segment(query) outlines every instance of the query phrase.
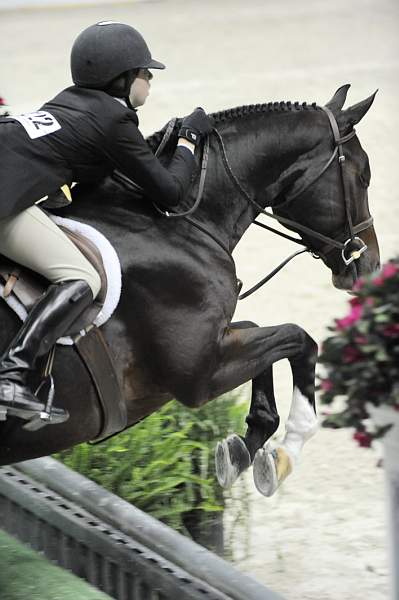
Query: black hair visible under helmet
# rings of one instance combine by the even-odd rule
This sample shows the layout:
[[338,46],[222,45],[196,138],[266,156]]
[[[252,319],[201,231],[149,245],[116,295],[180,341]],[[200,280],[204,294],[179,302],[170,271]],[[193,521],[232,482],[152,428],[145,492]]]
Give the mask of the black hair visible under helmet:
[[[76,39],[73,45],[71,53],[71,70],[73,82],[76,86],[107,90],[115,79],[124,74],[142,68],[164,69],[165,65],[153,59],[146,43],[141,34],[131,26],[111,21],[102,21],[83,30]],[[118,95],[122,97],[128,94],[128,89],[122,89]],[[135,77],[126,77],[126,88],[132,81]]]

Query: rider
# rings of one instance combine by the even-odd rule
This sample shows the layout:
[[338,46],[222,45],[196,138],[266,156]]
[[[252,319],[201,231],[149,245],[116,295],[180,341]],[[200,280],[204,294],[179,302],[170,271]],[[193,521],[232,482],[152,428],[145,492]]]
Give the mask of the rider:
[[[95,182],[118,169],[140,186],[145,196],[156,200],[167,208],[176,206],[187,193],[195,167],[194,151],[196,143],[211,130],[211,121],[200,107],[183,119],[174,156],[166,170],[154,155],[139,131],[136,109],[145,103],[150,89],[151,69],[164,69],[165,65],[153,59],[145,41],[139,32],[127,24],[105,21],[88,27],[75,40],[71,54],[71,69],[74,85],[64,90],[37,112],[0,119],[0,141],[4,149],[0,163],[2,194],[0,205],[0,253],[47,278],[52,283],[29,313],[22,327],[0,360],[0,408],[3,412],[29,420],[45,409],[29,388],[29,376],[35,369],[39,357],[44,356],[94,299],[101,288],[99,275],[79,250],[40,207],[40,202],[61,189],[69,200],[71,182]],[[67,412],[53,407],[53,414],[66,419]]]

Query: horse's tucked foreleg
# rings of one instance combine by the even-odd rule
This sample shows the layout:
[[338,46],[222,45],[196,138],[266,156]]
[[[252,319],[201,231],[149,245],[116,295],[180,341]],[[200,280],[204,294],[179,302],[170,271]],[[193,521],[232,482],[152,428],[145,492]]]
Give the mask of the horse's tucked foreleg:
[[291,358],[290,363],[293,375],[294,390],[289,415],[286,424],[286,432],[282,443],[274,446],[267,444],[256,453],[254,461],[254,479],[257,489],[266,496],[272,495],[285,478],[289,475],[299,458],[304,443],[314,435],[318,426],[315,409],[314,386],[314,376],[317,353],[316,345],[308,335],[305,339],[304,349],[301,356]]
[[317,357],[317,346],[311,338],[307,336],[303,355],[299,358],[292,358],[290,361],[293,377],[294,391],[289,416],[286,425],[286,434],[284,440],[284,444],[294,461],[296,461],[304,444],[309,438],[313,436],[317,429],[317,423],[315,403],[315,369]]
[[246,419],[248,427],[245,437],[245,443],[249,451],[252,461],[256,452],[275,432],[278,428],[280,420],[275,401],[273,383],[273,376],[272,365],[252,380],[252,393],[250,411]]
[[[274,400],[271,364],[283,358],[289,358],[294,375],[294,383],[298,388],[307,393],[314,406],[314,398],[309,388],[314,383],[314,363],[310,359],[315,353],[316,345],[302,328],[291,324],[265,328],[259,328],[249,322],[246,324],[236,324],[227,331],[222,343],[222,360],[212,379],[211,397],[218,395],[236,387],[249,379],[253,379],[253,389],[250,413],[247,418],[248,430],[245,439],[233,434],[217,446],[216,461],[219,481],[225,486],[231,485],[241,472],[249,466],[256,451],[261,448],[278,427],[278,416]],[[302,408],[292,412],[292,427],[297,428],[297,414]],[[295,434],[292,428],[288,441],[293,442]]]
[[248,427],[244,438],[234,433],[230,435],[225,439],[217,444],[215,455],[216,471],[218,480],[221,486],[226,488],[230,487],[235,481],[251,464],[258,449],[262,447],[277,429],[279,424],[279,418],[274,397],[272,365],[252,380],[252,393],[250,411],[246,419]]

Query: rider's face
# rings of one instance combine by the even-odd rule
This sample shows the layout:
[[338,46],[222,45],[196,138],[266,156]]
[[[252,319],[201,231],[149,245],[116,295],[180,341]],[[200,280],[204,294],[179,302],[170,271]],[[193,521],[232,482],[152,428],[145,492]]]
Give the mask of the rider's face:
[[138,74],[131,86],[129,97],[131,103],[134,108],[144,105],[145,102],[149,94],[150,88],[150,81],[153,76],[151,72],[147,69],[140,69]]

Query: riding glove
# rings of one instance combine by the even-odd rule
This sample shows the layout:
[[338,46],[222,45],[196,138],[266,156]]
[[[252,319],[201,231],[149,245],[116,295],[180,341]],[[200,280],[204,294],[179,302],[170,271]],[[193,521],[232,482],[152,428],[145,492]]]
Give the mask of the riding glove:
[[196,145],[199,143],[201,137],[208,134],[212,131],[213,124],[211,119],[200,106],[189,115],[183,118],[180,130],[178,136],[186,139]]

